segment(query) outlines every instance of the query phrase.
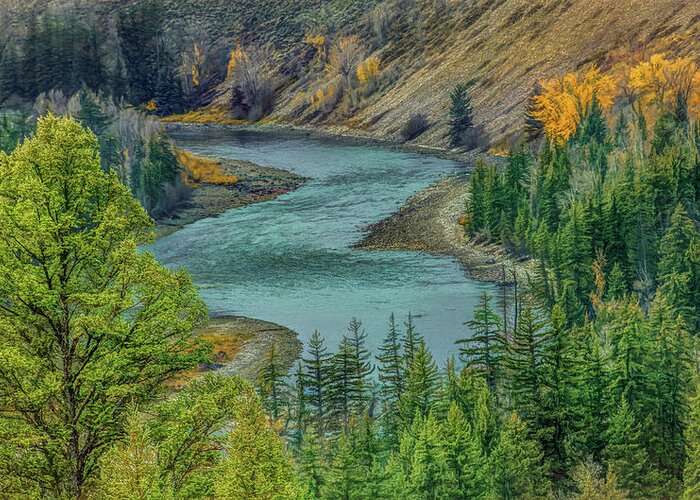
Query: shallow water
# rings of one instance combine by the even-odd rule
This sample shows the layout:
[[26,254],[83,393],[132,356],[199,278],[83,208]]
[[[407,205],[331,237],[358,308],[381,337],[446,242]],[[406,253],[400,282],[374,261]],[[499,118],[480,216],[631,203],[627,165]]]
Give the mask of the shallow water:
[[157,241],[152,249],[160,260],[170,268],[184,267],[190,271],[213,315],[242,315],[272,321],[297,331],[304,343],[317,328],[333,351],[353,315],[361,319],[367,331],[369,347],[375,351],[386,333],[390,312],[402,318],[410,311],[440,364],[456,350],[454,341],[469,335],[463,323],[471,318],[473,307],[482,291],[494,289],[492,285],[470,281],[454,259],[415,252],[365,252],[349,248],[364,235],[360,229],[391,214],[409,197],[443,175],[464,167],[454,162],[375,147],[349,145],[336,141],[307,138],[303,135],[263,131],[214,129],[173,133],[173,137],[181,148],[205,155],[246,160],[291,171],[312,178],[299,189],[272,201],[232,210],[218,217],[199,221]]

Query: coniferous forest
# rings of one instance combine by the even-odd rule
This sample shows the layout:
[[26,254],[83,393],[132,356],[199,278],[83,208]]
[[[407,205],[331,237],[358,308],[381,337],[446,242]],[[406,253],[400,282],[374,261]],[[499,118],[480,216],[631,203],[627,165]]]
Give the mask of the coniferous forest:
[[[203,333],[210,318],[206,281],[154,255],[163,220],[203,202],[197,191],[282,195],[263,168],[264,188],[250,188],[248,176],[179,148],[172,121],[207,135],[210,121],[235,127],[268,125],[273,135],[291,124],[347,136],[367,129],[364,112],[377,104],[390,107],[406,67],[401,54],[417,39],[436,51],[450,52],[437,22],[473,24],[493,6],[388,0],[303,5],[303,16],[284,18],[288,4],[271,0],[268,13],[249,6],[234,31],[236,44],[173,29],[172,2],[130,1],[123,5],[35,7],[27,18],[4,6],[6,34],[0,34],[0,497],[75,499],[521,499],[700,499],[700,55],[678,34],[664,51],[621,49],[543,75],[525,89],[516,133],[497,136],[480,115],[485,76],[478,74],[453,82],[431,80],[440,101],[415,108],[382,137],[407,154],[429,151],[453,158],[469,181],[459,189],[459,213],[450,215],[448,231],[462,248],[487,253],[494,272],[473,310],[464,310],[460,334],[444,360],[430,348],[447,333],[424,328],[420,317],[405,309],[388,314],[381,331],[362,323],[364,310],[353,311],[341,335],[313,331],[293,357],[278,340],[260,339],[252,329],[235,339]],[[414,63],[416,75],[440,65],[438,57]],[[291,119],[285,98],[298,91]],[[281,268],[299,263],[290,256],[275,261]],[[219,210],[226,213],[254,203],[249,200]],[[245,371],[234,363],[245,356],[253,360]],[[444,225],[444,217],[432,216],[427,225]],[[221,225],[241,222],[221,216]],[[245,169],[262,168],[246,160]]]

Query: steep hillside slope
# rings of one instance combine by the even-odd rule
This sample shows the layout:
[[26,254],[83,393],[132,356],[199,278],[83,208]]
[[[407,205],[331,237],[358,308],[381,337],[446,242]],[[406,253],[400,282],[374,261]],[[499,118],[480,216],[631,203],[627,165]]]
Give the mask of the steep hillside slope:
[[[425,112],[433,125],[417,142],[438,146],[447,145],[447,112],[450,91],[459,82],[474,81],[472,92],[476,123],[484,125],[492,141],[517,135],[522,126],[524,106],[538,81],[546,80],[593,61],[604,68],[622,57],[643,58],[660,51],[698,56],[700,45],[700,2],[692,0],[627,0],[623,2],[604,0],[546,0],[534,2],[525,0],[476,0],[448,10],[441,15],[423,10],[415,26],[410,26],[411,10],[396,19],[396,29],[386,46],[375,52],[383,61],[384,71],[392,73],[396,78],[392,84],[367,100],[364,106],[346,120],[328,119],[328,123],[340,123],[382,137],[395,137],[400,127],[416,112]],[[283,106],[277,111],[280,117],[290,116],[289,106]],[[291,93],[304,88],[292,88]]]

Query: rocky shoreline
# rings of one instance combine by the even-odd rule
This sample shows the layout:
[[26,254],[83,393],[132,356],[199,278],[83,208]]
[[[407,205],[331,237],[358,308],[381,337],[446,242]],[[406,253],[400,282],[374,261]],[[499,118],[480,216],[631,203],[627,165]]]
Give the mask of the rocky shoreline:
[[[530,267],[530,261],[512,258],[501,246],[490,244],[479,244],[467,238],[459,220],[464,211],[469,181],[466,172],[446,177],[410,198],[398,211],[387,218],[366,228],[368,234],[354,247],[363,250],[411,250],[452,256],[462,264],[466,275],[476,280],[499,283],[508,283],[512,281],[512,270],[516,270],[519,277],[524,277]],[[505,280],[503,275],[504,269],[506,273]]]

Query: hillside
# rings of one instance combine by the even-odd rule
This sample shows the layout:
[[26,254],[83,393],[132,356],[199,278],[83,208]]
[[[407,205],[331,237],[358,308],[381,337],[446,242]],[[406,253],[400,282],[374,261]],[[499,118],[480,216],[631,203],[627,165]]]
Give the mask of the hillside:
[[[544,0],[536,2],[517,0],[475,0],[470,2],[447,2],[393,1],[385,2],[390,22],[385,45],[381,46],[371,25],[377,13],[370,13],[342,34],[359,34],[365,46],[374,48],[373,54],[380,58],[382,73],[388,77],[376,93],[364,99],[350,113],[337,111],[319,119],[307,111],[299,116],[295,106],[323,86],[328,77],[320,71],[289,86],[278,99],[273,119],[300,124],[319,123],[343,130],[346,126],[377,137],[398,139],[401,126],[416,112],[425,112],[432,126],[414,142],[439,147],[447,146],[447,110],[450,92],[457,83],[467,81],[475,82],[471,90],[476,124],[483,125],[491,142],[519,136],[523,121],[523,113],[528,97],[538,83],[592,62],[606,68],[623,58],[643,59],[654,53],[665,51],[681,55],[696,54],[700,43],[700,3],[687,0],[631,0],[627,2],[610,2],[606,0]],[[225,107],[228,96],[224,93],[216,104]]]
[[[0,40],[0,102],[18,94],[27,101],[59,82],[69,94],[77,88],[65,82],[85,81],[94,89],[125,98],[136,105],[154,98],[164,104],[158,114],[207,109],[197,120],[257,119],[300,125],[321,125],[342,133],[360,133],[380,138],[401,139],[401,129],[413,114],[424,113],[430,127],[413,142],[436,147],[447,147],[447,110],[450,92],[459,82],[470,82],[475,124],[485,132],[482,142],[494,144],[518,138],[528,97],[540,82],[593,62],[605,69],[624,59],[642,60],[654,53],[696,54],[700,44],[700,3],[690,0],[631,0],[623,3],[604,0],[541,0],[534,2],[519,0],[384,0],[323,1],[319,0],[165,0],[158,2],[147,0],[55,0],[48,2],[5,2],[1,20],[5,41]],[[65,60],[65,54],[52,54],[34,87],[11,81],[13,73],[33,74],[15,58],[23,56],[41,66],[42,52],[36,58],[26,41],[33,38],[32,23],[57,26],[76,15],[95,30],[102,75],[93,79],[56,73],[56,61]],[[239,47],[252,58],[266,86],[262,103],[246,106],[244,112],[233,110],[230,78],[226,79],[231,52]],[[379,61],[378,73],[369,86],[351,82],[349,92],[338,91],[338,78],[329,69],[334,49],[341,40],[356,37],[357,59],[349,62],[353,68],[373,56]],[[125,16],[153,36],[124,40],[119,27]]]

